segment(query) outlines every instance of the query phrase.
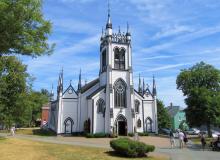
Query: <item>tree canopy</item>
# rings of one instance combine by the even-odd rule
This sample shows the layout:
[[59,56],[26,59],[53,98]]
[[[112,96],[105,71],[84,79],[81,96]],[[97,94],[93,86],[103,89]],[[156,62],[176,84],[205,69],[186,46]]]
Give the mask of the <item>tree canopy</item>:
[[50,45],[47,41],[49,36],[51,32],[51,23],[44,19],[42,12],[42,0],[1,0],[0,3],[0,56],[5,55],[12,55],[17,54],[26,55],[34,57],[51,53],[54,47],[54,44]]
[[210,125],[213,124],[219,124],[220,110],[220,71],[212,66],[213,65],[205,64],[204,62],[200,62],[192,67],[191,68],[182,70],[180,74],[178,75],[176,83],[177,83],[177,89],[182,90],[183,94],[186,96],[185,101],[187,108],[185,109],[186,113],[186,117],[188,121],[191,126],[196,126],[207,125],[207,130],[208,128],[209,135],[211,135],[210,129]]
[[166,108],[165,107],[162,101],[157,99],[157,110],[158,114],[157,112],[158,118],[158,127],[161,128],[170,128],[171,126],[171,119]]
[[12,125],[16,123],[22,125],[32,125],[39,117],[40,119],[41,108],[43,104],[48,103],[49,100],[48,91],[44,90],[40,92],[33,91],[31,87],[27,83],[30,76],[29,75],[26,70],[26,66],[21,63],[16,57],[12,56],[2,56],[0,59],[0,123],[3,123],[8,129]]

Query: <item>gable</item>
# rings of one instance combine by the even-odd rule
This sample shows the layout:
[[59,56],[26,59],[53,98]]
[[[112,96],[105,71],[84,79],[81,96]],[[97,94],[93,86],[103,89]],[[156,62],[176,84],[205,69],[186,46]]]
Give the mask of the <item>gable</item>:
[[74,99],[78,98],[78,96],[76,92],[72,86],[73,85],[70,85],[63,94],[63,98],[66,99]]

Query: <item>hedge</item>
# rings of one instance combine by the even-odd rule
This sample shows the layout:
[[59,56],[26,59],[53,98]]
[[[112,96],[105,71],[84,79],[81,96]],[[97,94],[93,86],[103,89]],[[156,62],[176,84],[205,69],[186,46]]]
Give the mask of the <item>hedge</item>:
[[93,134],[90,133],[86,134],[86,137],[89,138],[100,138],[109,137],[109,134],[103,133],[97,133]]
[[139,136],[148,136],[150,135],[146,132],[142,132],[144,133],[138,133]]
[[118,138],[120,139],[112,140],[110,141],[110,145],[114,150],[116,152],[120,154],[121,155],[128,157],[144,157],[149,152],[153,152],[155,149],[156,148],[152,145],[148,145],[144,143],[132,140],[128,138]]

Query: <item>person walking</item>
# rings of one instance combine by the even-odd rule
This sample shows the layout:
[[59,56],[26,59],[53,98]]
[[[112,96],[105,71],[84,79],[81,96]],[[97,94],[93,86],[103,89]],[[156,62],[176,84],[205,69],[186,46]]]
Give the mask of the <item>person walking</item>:
[[13,125],[10,130],[11,132],[11,136],[14,136],[15,134],[15,127]]
[[171,129],[170,134],[170,136],[169,134],[170,138],[171,148],[173,149],[175,146],[175,139],[173,131]]
[[184,142],[185,148],[187,146],[188,138],[186,132],[182,132],[184,133]]
[[184,148],[183,147],[184,139],[184,133],[181,131],[179,131],[179,135],[178,133],[179,139],[180,149]]
[[200,138],[201,142],[201,143],[203,151],[204,151],[206,143],[205,136],[202,132],[201,136],[201,140]]

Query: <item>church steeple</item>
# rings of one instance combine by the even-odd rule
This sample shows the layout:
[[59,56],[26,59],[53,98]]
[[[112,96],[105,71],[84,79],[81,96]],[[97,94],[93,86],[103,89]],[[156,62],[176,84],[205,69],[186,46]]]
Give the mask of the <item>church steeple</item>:
[[112,29],[112,25],[110,11],[110,0],[108,0],[108,17],[106,27],[106,29]]
[[80,70],[79,76],[78,87],[78,93],[80,91],[82,86],[81,79],[81,68]]
[[139,79],[138,88],[138,92],[141,93],[142,93],[141,80],[140,73],[139,75]]
[[108,0],[108,17],[106,27],[106,36],[108,37],[112,37],[112,25],[110,11],[110,0]]
[[153,75],[153,91],[152,92],[153,96],[156,96],[157,95],[156,86],[155,77]]

